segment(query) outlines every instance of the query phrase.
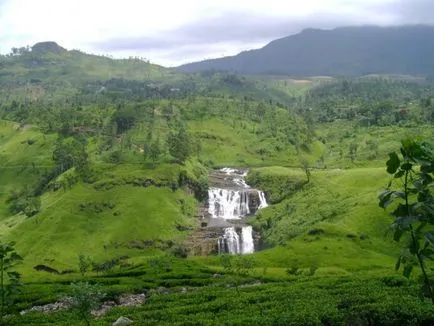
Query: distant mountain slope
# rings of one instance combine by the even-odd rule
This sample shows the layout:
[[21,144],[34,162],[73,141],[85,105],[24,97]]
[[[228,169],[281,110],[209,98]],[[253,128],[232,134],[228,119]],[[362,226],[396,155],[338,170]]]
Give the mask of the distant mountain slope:
[[54,42],[42,42],[36,44],[30,48],[25,48],[15,49],[14,55],[0,56],[0,84],[15,82],[38,82],[38,81],[82,83],[91,80],[108,80],[114,78],[127,78],[133,80],[148,80],[175,75],[176,73],[160,66],[156,65],[137,59],[120,59],[116,60],[108,57],[88,54],[77,50],[68,51]]
[[61,98],[80,95],[83,102],[83,96],[91,97],[102,92],[110,97],[110,100],[122,98],[134,99],[155,98],[184,98],[191,95],[216,96],[223,96],[261,100],[270,100],[286,103],[288,99],[288,94],[274,86],[263,81],[228,73],[207,72],[195,74],[184,73],[176,69],[170,69],[150,63],[140,59],[114,59],[109,57],[89,54],[76,50],[69,51],[54,42],[42,42],[26,48],[13,48],[10,55],[0,55],[0,100],[7,97],[9,101],[16,99],[39,100],[43,98]]
[[371,74],[399,74],[422,75],[434,75],[434,26],[415,26],[385,27],[366,26],[360,27],[345,27],[329,30],[307,29],[298,34],[273,41],[261,49],[243,52],[235,56],[187,64],[179,67],[180,71],[195,72],[213,69],[227,71],[234,71],[247,74],[278,74],[300,76],[314,76],[318,75],[339,76],[353,76]]

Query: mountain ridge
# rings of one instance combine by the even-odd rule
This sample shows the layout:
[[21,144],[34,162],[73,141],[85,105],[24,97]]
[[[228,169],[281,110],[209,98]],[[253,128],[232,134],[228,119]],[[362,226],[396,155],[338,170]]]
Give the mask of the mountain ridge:
[[246,74],[268,74],[302,76],[314,76],[318,75],[337,76],[359,76],[371,74],[391,74],[434,75],[434,65],[430,59],[434,54],[434,46],[430,44],[434,37],[434,25],[412,25],[385,27],[367,25],[361,26],[340,27],[330,30],[308,28],[297,34],[274,40],[261,48],[242,52],[237,55],[223,58],[206,60],[179,66],[178,69],[187,72],[198,72],[207,70],[230,71]]

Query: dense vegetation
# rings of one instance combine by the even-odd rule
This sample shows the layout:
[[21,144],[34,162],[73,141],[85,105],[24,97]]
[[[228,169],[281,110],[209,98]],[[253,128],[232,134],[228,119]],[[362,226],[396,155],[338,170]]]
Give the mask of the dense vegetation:
[[362,126],[370,126],[375,125],[384,126],[397,124],[414,126],[421,123],[432,123],[434,119],[432,102],[433,90],[433,85],[425,80],[417,80],[393,78],[386,78],[379,76],[373,76],[357,79],[346,79],[325,83],[308,91],[305,97],[299,105],[301,111],[311,119],[321,122],[328,122],[338,120],[346,120],[355,121]]
[[[11,293],[11,304],[4,306],[10,324],[52,324],[67,325],[90,321],[89,308],[98,305],[97,299],[118,301],[126,293],[145,293],[147,302],[143,306],[114,308],[93,322],[104,325],[124,315],[141,324],[322,324],[430,324],[434,317],[432,305],[419,300],[425,296],[416,272],[407,280],[392,270],[400,247],[390,238],[384,236],[392,221],[378,205],[376,195],[390,181],[384,168],[388,153],[399,148],[401,139],[417,134],[430,142],[433,132],[432,86],[427,80],[378,76],[365,78],[295,80],[281,77],[247,77],[229,73],[205,72],[198,74],[185,74],[152,65],[139,59],[117,60],[66,50],[54,43],[39,43],[31,49],[14,49],[11,54],[0,58],[0,233],[2,243],[16,242],[14,248],[24,261],[11,269],[22,276],[21,294]],[[191,234],[200,227],[197,207],[206,201],[209,170],[225,166],[249,168],[248,183],[265,191],[270,206],[248,219],[261,239],[261,251],[246,257],[192,257],[186,244]],[[71,295],[75,309],[49,314],[34,312],[18,317],[18,312],[36,305],[51,303]]]

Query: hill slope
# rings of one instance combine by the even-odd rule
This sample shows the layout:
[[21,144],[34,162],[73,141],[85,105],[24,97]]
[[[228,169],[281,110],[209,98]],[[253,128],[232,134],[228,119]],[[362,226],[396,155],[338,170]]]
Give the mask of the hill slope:
[[282,74],[304,76],[327,75],[333,76],[352,75],[361,75],[377,73],[388,74],[401,74],[432,75],[434,71],[434,65],[431,59],[434,53],[434,27],[430,26],[374,27],[369,25],[362,27],[347,27],[330,30],[307,29],[298,34],[273,41],[261,49],[243,52],[235,56],[183,65],[180,70],[191,72],[195,72],[213,69],[251,74]]

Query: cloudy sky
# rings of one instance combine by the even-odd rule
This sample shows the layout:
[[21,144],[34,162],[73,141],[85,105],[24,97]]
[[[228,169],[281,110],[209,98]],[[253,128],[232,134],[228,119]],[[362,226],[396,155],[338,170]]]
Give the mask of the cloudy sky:
[[322,28],[332,28],[340,26],[372,24],[378,25],[425,24],[434,24],[434,0],[248,0],[57,0],[0,0],[0,53],[8,53],[12,47],[30,45],[42,41],[55,41],[68,49],[79,49],[87,52],[112,55],[116,57],[141,56],[149,59],[154,63],[171,66],[193,61],[235,54],[243,50],[261,47],[273,39],[294,34],[307,27]]

